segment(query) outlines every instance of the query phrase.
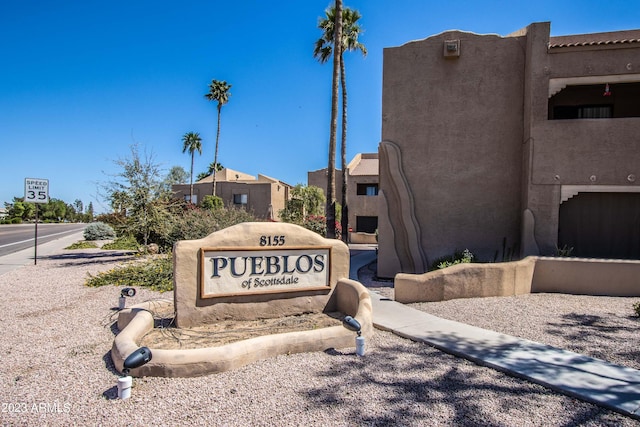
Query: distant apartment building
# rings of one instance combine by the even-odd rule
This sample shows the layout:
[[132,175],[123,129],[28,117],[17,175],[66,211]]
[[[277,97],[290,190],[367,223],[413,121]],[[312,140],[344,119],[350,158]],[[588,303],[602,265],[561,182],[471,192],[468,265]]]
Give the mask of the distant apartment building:
[[384,50],[382,118],[382,141],[380,145],[379,245],[378,276],[393,277],[397,272],[423,273],[435,259],[469,248],[482,261],[502,260],[509,255],[553,255],[563,249],[582,257],[640,258],[640,30],[550,37],[550,22],[536,23],[506,37],[451,31]]
[[[354,243],[376,243],[376,233],[378,226],[378,153],[362,153],[355,156],[347,166],[347,190],[349,233],[349,242]],[[321,188],[327,195],[327,168],[308,172],[308,184]],[[342,198],[342,170],[336,170],[336,202],[341,203]]]
[[[291,186],[279,180],[260,174],[256,177],[245,173],[225,168],[216,173],[216,195],[222,198],[225,206],[232,206],[242,208],[252,213],[259,218],[269,220],[278,220],[278,212],[284,208],[287,201],[290,197]],[[210,175],[194,183],[194,196],[193,203],[198,204],[207,195],[211,195],[213,190],[213,176]],[[176,197],[186,200],[190,199],[190,186],[186,184],[172,185]]]

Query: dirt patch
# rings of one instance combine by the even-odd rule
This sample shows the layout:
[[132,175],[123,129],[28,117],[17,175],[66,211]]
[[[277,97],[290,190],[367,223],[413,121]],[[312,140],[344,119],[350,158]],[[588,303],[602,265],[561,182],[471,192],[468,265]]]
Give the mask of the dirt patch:
[[234,342],[266,335],[298,331],[311,330],[341,325],[345,314],[337,312],[328,313],[314,313],[270,319],[262,319],[250,321],[243,321],[233,320],[223,321],[213,324],[186,329],[171,327],[157,327],[145,335],[139,345],[157,349],[193,349],[220,346]]

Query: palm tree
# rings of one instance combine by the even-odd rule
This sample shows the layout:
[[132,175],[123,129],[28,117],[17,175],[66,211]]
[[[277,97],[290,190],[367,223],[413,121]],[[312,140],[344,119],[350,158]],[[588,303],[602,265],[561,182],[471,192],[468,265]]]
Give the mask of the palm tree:
[[184,134],[182,140],[183,144],[183,148],[182,152],[184,153],[188,151],[191,156],[190,183],[190,203],[193,203],[193,175],[194,159],[194,155],[196,151],[201,155],[202,153],[202,141],[199,133],[193,132],[189,132]]
[[[340,81],[342,92],[342,122],[341,145],[342,191],[342,214],[341,223],[343,232],[342,239],[346,242],[348,238],[348,214],[347,191],[346,149],[347,139],[347,101],[346,72],[343,54],[346,51],[360,50],[365,57],[367,53],[367,49],[358,39],[362,32],[361,28],[357,22],[361,17],[360,13],[356,10],[345,8],[342,14],[341,23],[342,21],[341,48],[339,56],[340,72]],[[326,17],[320,20],[318,27],[323,31],[323,35],[316,43],[314,51],[314,56],[322,63],[326,62],[332,53],[335,36],[334,32],[336,19],[336,7],[326,10]]]
[[[220,128],[220,119],[222,106],[227,103],[231,94],[229,91],[231,87],[226,81],[220,81],[213,79],[209,85],[209,92],[204,95],[207,100],[217,102],[217,131],[215,147],[214,164],[218,163],[217,159],[218,155]],[[215,196],[216,190],[216,168],[213,171],[213,186],[212,195]]]
[[338,43],[342,36],[342,0],[335,0],[334,44],[334,54],[332,80],[332,99],[329,150],[328,163],[326,213],[326,238],[336,238],[335,215],[335,166],[336,144],[337,115],[338,109],[339,74],[341,53],[341,43]]

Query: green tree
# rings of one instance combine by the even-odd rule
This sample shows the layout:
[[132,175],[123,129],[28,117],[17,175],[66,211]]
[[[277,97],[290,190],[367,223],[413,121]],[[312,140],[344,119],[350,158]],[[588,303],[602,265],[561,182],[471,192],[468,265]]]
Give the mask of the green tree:
[[[346,149],[347,141],[347,96],[346,71],[343,52],[360,50],[364,57],[367,53],[366,47],[358,40],[363,31],[357,22],[361,17],[360,13],[356,10],[345,8],[342,13],[341,47],[338,60],[340,69],[340,81],[342,98],[341,149],[342,186],[342,214],[341,223],[343,231],[348,229],[347,173]],[[321,63],[325,63],[332,54],[334,43],[337,38],[335,32],[336,24],[336,6],[325,11],[326,17],[320,20],[318,26],[323,32],[322,37],[315,44],[314,55]],[[348,232],[342,232],[342,238],[345,242],[348,238]]]
[[214,170],[219,172],[220,171],[224,169],[224,166],[219,163],[215,163],[213,162],[209,164],[207,171],[198,174],[195,181],[199,181],[213,174]]
[[184,134],[182,139],[183,145],[182,153],[188,152],[191,156],[190,179],[190,197],[189,201],[193,204],[193,176],[194,160],[195,152],[198,152],[201,156],[202,152],[202,141],[199,133],[195,132],[189,132]]
[[324,204],[326,200],[323,191],[319,187],[313,186],[306,186],[302,184],[297,184],[291,191],[291,197],[286,203],[285,209],[279,211],[279,216],[282,221],[300,224],[309,216],[319,216],[323,214]]
[[[218,164],[218,159],[217,161],[218,154],[220,130],[221,107],[227,103],[231,95],[230,90],[231,86],[225,81],[220,81],[213,79],[209,85],[209,92],[203,96],[209,101],[217,101],[217,128],[214,159],[214,164]],[[216,168],[213,168],[213,182],[212,195],[216,196]]]
[[24,214],[26,209],[25,207],[25,203],[15,198],[12,204],[6,203],[5,206],[7,209],[7,213],[10,219],[17,218],[23,219]]
[[36,204],[22,201],[25,199],[19,197],[14,197],[11,203],[5,203],[5,208],[6,206],[9,218],[18,218],[22,220],[28,220],[34,218],[35,212]]
[[48,203],[40,205],[40,215],[42,220],[52,222],[59,222],[65,217],[66,213],[67,205],[62,200],[51,198]]
[[84,212],[84,208],[83,203],[80,199],[76,199],[74,202],[73,206],[74,206],[76,213],[80,214]]
[[122,200],[127,209],[125,233],[134,236],[145,245],[149,243],[151,237],[157,238],[167,235],[171,220],[168,205],[168,199],[163,185],[161,169],[154,159],[153,155],[145,153],[142,157],[138,147],[135,143],[131,148],[131,157],[113,161],[121,169],[104,187],[113,205],[114,200]]
[[94,210],[92,202],[89,202],[89,204],[86,210],[85,221],[85,222],[89,222],[93,221],[94,215]]
[[182,166],[173,166],[169,172],[166,176],[163,181],[163,198],[165,195],[169,198],[173,197],[173,193],[172,186],[176,184],[185,184],[189,178],[189,175]]

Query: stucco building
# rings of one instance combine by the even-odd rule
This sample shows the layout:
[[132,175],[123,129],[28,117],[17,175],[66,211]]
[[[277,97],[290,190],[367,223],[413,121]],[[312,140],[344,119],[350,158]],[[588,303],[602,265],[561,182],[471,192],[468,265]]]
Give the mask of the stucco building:
[[[347,166],[347,183],[348,221],[350,230],[349,239],[350,243],[376,243],[375,233],[378,227],[378,194],[379,188],[378,165],[378,153],[358,153]],[[308,172],[308,184],[321,188],[326,196],[327,180],[327,168]],[[336,170],[336,202],[341,203],[342,196],[342,170]]]
[[[258,218],[272,220],[277,220],[279,211],[284,209],[286,202],[290,197],[291,186],[279,180],[260,174],[256,177],[245,173],[225,168],[216,173],[216,195],[222,198],[225,206],[233,206],[243,208],[252,213]],[[193,188],[194,198],[193,203],[198,204],[204,196],[212,194],[212,187],[213,177],[210,175],[194,183]],[[175,197],[188,200],[190,196],[190,186],[186,184],[172,185]]]
[[482,261],[492,261],[515,255],[553,255],[561,248],[573,248],[572,255],[591,257],[640,258],[640,138],[640,30],[550,37],[550,23],[535,23],[507,37],[452,31],[384,50],[382,130],[380,147],[380,191],[378,276],[391,277],[398,272],[422,273],[435,259],[468,248]]

